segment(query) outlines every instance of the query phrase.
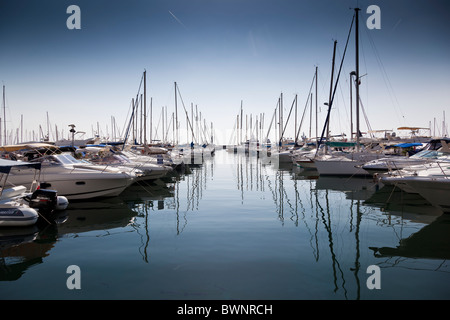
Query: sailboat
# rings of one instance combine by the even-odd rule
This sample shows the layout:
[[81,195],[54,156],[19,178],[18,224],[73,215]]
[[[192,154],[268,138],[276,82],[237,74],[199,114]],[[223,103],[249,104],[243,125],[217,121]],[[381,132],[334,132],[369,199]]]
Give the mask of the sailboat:
[[[382,153],[378,152],[373,152],[363,148],[360,142],[359,115],[359,87],[360,83],[359,68],[359,33],[358,28],[359,22],[358,20],[359,8],[355,8],[355,31],[356,67],[356,71],[351,74],[355,76],[356,96],[356,139],[354,151],[346,152],[342,152],[338,155],[334,155],[333,153],[315,157],[314,162],[319,175],[340,175],[361,176],[370,175],[367,171],[360,167],[367,162],[378,158],[382,156]],[[330,99],[328,105],[328,113],[321,139],[321,142],[329,121],[329,117],[336,87],[335,85],[334,91],[330,93]],[[332,73],[334,69],[334,59],[336,47],[336,42],[335,40]],[[340,69],[336,83],[337,84],[339,77]],[[327,145],[333,142],[327,141]]]

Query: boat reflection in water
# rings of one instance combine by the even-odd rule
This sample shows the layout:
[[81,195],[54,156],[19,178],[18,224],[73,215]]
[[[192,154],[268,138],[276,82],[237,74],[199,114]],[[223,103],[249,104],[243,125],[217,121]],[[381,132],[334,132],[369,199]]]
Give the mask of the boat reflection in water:
[[[445,214],[438,216],[438,217],[428,225],[425,226],[417,232],[406,238],[401,239],[397,247],[374,247],[370,248],[374,251],[375,256],[379,258],[394,258],[394,260],[389,260],[384,261],[383,265],[391,266],[393,264],[397,264],[400,262],[395,258],[404,257],[402,258],[423,259],[433,259],[445,261],[450,259],[450,243],[449,239],[450,225],[450,215]],[[445,270],[445,265],[441,265],[444,272]],[[438,267],[440,267],[441,262],[438,262]]]
[[390,186],[385,186],[364,203],[370,206],[380,206],[385,214],[384,222],[391,225],[398,221],[408,220],[424,224],[422,228],[406,237],[400,238],[397,246],[393,247],[371,247],[376,257],[381,258],[389,257],[394,260],[386,260],[382,265],[400,264],[399,258],[425,259],[442,260],[437,262],[438,266],[450,258],[450,215],[442,213],[440,209],[432,205],[418,194],[413,194],[405,192],[398,188]]

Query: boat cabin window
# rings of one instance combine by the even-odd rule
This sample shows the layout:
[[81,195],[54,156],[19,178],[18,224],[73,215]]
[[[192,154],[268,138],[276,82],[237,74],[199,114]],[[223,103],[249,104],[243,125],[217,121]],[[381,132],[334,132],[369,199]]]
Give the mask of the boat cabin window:
[[444,154],[441,152],[439,152],[435,150],[423,150],[419,152],[410,157],[413,158],[422,158],[435,159],[439,156],[441,156]]

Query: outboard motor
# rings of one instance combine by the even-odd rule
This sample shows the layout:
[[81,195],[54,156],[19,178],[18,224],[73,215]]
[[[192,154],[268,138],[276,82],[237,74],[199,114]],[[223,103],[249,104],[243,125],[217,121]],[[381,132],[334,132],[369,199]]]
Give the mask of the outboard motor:
[[63,196],[58,196],[57,191],[53,190],[43,189],[39,189],[34,191],[29,199],[29,206],[37,210],[42,213],[50,213],[54,211],[58,211],[65,210],[69,203],[67,198]]
[[51,213],[55,208],[57,204],[57,191],[53,190],[43,189],[39,189],[34,191],[31,196],[29,202],[29,206],[37,210],[42,213]]

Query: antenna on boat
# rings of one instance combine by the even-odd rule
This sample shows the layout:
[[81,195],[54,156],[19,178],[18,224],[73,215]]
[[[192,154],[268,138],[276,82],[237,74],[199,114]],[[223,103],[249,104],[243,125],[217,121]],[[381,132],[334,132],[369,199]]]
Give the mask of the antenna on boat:
[[75,126],[74,124],[71,124],[68,126],[72,128],[68,131],[71,132],[72,136],[72,147],[74,147],[74,136],[76,131],[75,128],[74,130]]

